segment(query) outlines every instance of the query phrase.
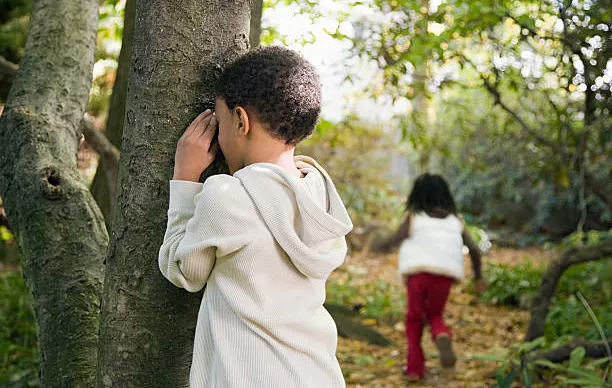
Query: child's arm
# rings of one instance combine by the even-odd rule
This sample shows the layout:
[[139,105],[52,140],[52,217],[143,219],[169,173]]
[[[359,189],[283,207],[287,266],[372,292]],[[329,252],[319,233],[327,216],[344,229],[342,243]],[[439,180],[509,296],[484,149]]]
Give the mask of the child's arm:
[[247,195],[233,177],[220,175],[208,178],[205,184],[174,180],[170,182],[170,202],[168,214],[168,224],[163,243],[159,252],[159,267],[163,275],[175,285],[191,292],[197,292],[204,287],[213,269],[217,257],[223,257],[232,254],[247,245],[253,238],[257,227],[252,216],[254,210],[250,209]]
[[484,284],[482,280],[482,274],[481,269],[482,259],[481,261],[482,256],[480,250],[477,245],[474,241],[469,234],[465,226],[462,233],[463,243],[468,247],[473,269],[474,277],[476,281],[476,287],[478,292],[484,291]]
[[[203,185],[199,183],[179,180],[171,180],[170,185],[170,199],[167,228],[162,246],[160,247],[158,260],[160,270],[165,277],[176,286],[192,292],[197,292],[203,288],[214,264],[215,258],[215,251],[214,246],[209,246],[204,249],[197,249],[196,245],[198,240],[194,217],[195,209],[195,197],[201,190]],[[195,269],[192,263],[196,263],[197,269]],[[187,261],[191,264],[186,268]]]
[[199,291],[204,287],[214,265],[218,249],[237,246],[230,239],[237,234],[233,229],[237,224],[227,226],[227,222],[231,222],[232,216],[223,217],[223,212],[233,206],[221,203],[229,197],[223,193],[216,193],[215,188],[228,186],[219,182],[215,185],[212,178],[205,184],[198,183],[199,175],[214,161],[216,154],[216,146],[210,146],[217,129],[217,121],[212,111],[206,110],[191,123],[178,141],[175,157],[174,176],[170,184],[170,196],[167,228],[158,258],[160,271],[167,279],[177,286],[193,292]]
[[396,246],[400,244],[405,239],[409,237],[410,231],[411,220],[411,216],[412,215],[408,214],[405,219],[396,232],[396,233],[381,243],[376,245],[374,251],[383,252],[388,252]]

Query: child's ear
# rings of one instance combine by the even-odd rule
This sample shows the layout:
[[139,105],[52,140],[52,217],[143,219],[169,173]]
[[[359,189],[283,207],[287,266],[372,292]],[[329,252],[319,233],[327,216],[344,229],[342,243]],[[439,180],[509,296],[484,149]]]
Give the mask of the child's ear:
[[236,115],[237,119],[237,128],[240,134],[246,136],[249,132],[251,128],[250,125],[251,125],[247,111],[242,106],[237,106],[234,111]]

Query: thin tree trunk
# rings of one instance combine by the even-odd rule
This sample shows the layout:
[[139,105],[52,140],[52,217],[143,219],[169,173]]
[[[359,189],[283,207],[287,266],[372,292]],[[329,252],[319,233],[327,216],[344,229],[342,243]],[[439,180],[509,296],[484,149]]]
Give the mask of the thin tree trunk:
[[114,193],[116,189],[118,166],[120,154],[118,150],[101,131],[96,128],[92,118],[87,114],[85,114],[82,123],[81,128],[86,142],[99,156],[99,163],[104,163],[107,167],[104,175],[106,179],[106,187],[108,187],[109,192]]
[[[132,50],[132,39],[135,21],[136,0],[127,0],[124,15],[124,23],[121,49],[118,60],[118,67],[111,97],[109,112],[105,130],[106,136],[115,147],[120,148],[125,116],[128,83]],[[116,194],[116,181],[110,184],[118,172],[116,166],[108,163],[101,159],[98,165],[94,179],[92,183],[91,190],[103,214],[109,230],[115,210]]]
[[118,201],[113,223],[112,244],[108,258],[101,321],[98,385],[105,387],[187,387],[189,367],[191,362],[194,332],[201,295],[188,293],[175,287],[163,278],[158,268],[157,259],[165,228],[169,185],[176,142],[189,123],[199,112],[214,105],[214,84],[223,65],[248,50],[248,41],[250,5],[248,0],[202,2],[197,0],[154,0],[137,3],[131,71],[119,172]]
[[251,49],[257,48],[260,44],[261,31],[261,26],[263,10],[263,0],[251,0],[251,12],[250,27],[249,40]]
[[90,387],[95,382],[97,336],[99,324],[99,300],[102,288],[103,266],[108,240],[102,216],[77,169],[77,154],[81,124],[89,93],[96,40],[98,0],[38,0],[33,3],[32,19],[24,57],[14,80],[0,123],[0,195],[21,253],[23,271],[34,298],[34,306],[39,327],[40,367],[41,385],[45,387]]
[[[428,83],[431,77],[431,52],[425,51],[423,56],[415,65],[413,76],[414,81],[413,85],[414,95],[412,99],[412,110],[411,119],[414,123],[425,134],[426,144],[421,144],[421,149],[419,153],[419,167],[422,173],[431,169],[434,156],[434,148],[436,145],[433,140],[435,135],[435,107],[429,95],[428,88]],[[420,19],[415,23],[415,33],[416,39],[427,34],[427,29],[430,17],[430,0],[422,0],[418,3],[422,9],[426,10],[423,15],[419,15]]]
[[551,300],[554,295],[558,282],[564,273],[570,266],[586,262],[607,258],[612,256],[612,240],[607,240],[592,247],[573,248],[569,249],[560,257],[551,263],[542,278],[541,284],[532,305],[530,320],[526,334],[525,341],[531,341],[543,335],[545,326],[546,318],[549,311]]

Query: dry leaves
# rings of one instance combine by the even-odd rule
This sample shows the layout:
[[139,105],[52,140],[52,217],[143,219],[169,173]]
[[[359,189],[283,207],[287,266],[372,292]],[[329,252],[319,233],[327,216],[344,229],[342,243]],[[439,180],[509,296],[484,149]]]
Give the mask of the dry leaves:
[[[467,282],[454,287],[447,306],[445,316],[448,324],[454,331],[454,347],[459,359],[454,370],[443,370],[439,364],[437,351],[427,328],[424,335],[423,345],[426,357],[427,375],[421,382],[409,385],[416,387],[489,387],[492,383],[497,364],[475,359],[472,355],[479,354],[499,353],[512,344],[522,339],[528,317],[528,311],[480,304],[468,290]],[[389,347],[380,347],[349,339],[340,339],[337,353],[348,387],[403,387],[409,384],[403,376],[401,369],[405,361],[406,353],[403,321],[391,326],[376,324],[376,320],[365,319],[364,323],[372,325],[396,344]],[[380,279],[401,285],[396,269],[396,255],[359,255],[348,258],[347,265],[368,269],[366,278],[371,281]],[[513,264],[528,257],[547,258],[545,253],[531,249],[527,251],[495,248],[483,260]],[[334,274],[329,281],[334,282]],[[466,261],[466,274],[469,269]]]

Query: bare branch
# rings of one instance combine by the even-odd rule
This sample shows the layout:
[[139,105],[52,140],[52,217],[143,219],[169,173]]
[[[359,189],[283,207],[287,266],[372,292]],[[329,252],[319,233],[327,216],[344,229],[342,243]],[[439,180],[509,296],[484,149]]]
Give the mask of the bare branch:
[[81,129],[87,143],[93,150],[97,152],[107,167],[106,173],[107,181],[111,198],[113,198],[116,191],[116,186],[118,171],[118,165],[120,154],[118,150],[108,139],[103,133],[96,128],[91,117],[87,114],[85,114],[82,121]]
[[525,340],[530,341],[543,335],[546,317],[550,307],[551,299],[555,293],[558,282],[567,268],[574,265],[586,262],[607,258],[612,256],[612,240],[607,240],[594,246],[586,247],[578,247],[570,248],[557,259],[551,263],[542,278],[542,281],[533,303],[531,310],[531,316]]
[[546,146],[559,153],[566,158],[569,156],[568,152],[558,144],[542,135],[538,133],[538,131],[531,127],[513,110],[503,101],[497,87],[490,82],[486,77],[482,76],[485,87],[489,93],[493,96],[495,103],[501,107],[505,111],[519,124],[522,129],[541,144]]

